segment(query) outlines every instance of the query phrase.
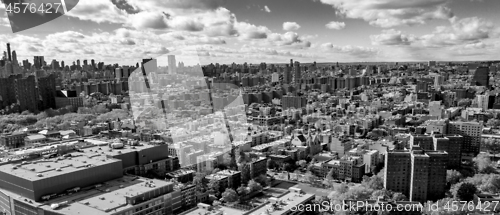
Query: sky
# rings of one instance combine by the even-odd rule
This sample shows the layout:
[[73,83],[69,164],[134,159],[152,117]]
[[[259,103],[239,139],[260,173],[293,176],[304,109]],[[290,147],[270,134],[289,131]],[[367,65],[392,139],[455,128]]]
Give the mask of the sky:
[[[44,56],[46,61],[63,60],[68,64],[78,60],[91,59],[108,64],[132,65],[144,58],[156,58],[163,59],[165,55],[174,54],[189,56],[181,59],[187,64],[198,63],[204,64],[213,63],[285,63],[292,59],[302,62],[399,62],[436,60],[441,61],[498,60],[500,51],[500,27],[494,20],[500,20],[500,1],[495,0],[267,0],[81,0],[74,8],[64,15],[47,23],[13,34],[4,4],[0,5],[0,44],[10,42],[12,49],[16,50],[19,60],[28,59],[33,62],[33,56]],[[160,65],[167,62],[159,60]]]

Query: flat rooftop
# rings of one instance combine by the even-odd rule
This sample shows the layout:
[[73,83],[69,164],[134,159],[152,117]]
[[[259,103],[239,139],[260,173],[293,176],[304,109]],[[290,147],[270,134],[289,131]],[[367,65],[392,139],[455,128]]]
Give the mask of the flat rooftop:
[[92,155],[83,155],[71,157],[60,157],[49,159],[42,159],[26,162],[11,163],[0,166],[0,171],[17,177],[26,179],[33,182],[44,179],[79,171],[86,168],[105,165],[120,162],[121,160],[109,158],[102,154],[94,154]]
[[[286,214],[294,207],[312,198],[314,198],[315,194],[301,194],[294,192],[289,192],[279,198],[275,198],[277,199],[276,207],[273,207],[271,202],[269,203],[265,204],[258,209],[248,214],[251,215],[258,215],[265,214],[268,212],[267,214],[272,215],[279,215]],[[275,208],[279,209],[275,211]]]
[[[69,196],[52,200],[42,206],[44,210],[52,211],[63,214],[106,214],[115,213],[129,209],[134,206],[126,203],[126,197],[136,196],[162,187],[171,186],[173,187],[173,183],[160,180],[131,177],[126,176],[122,178],[107,182],[104,186],[87,191],[82,191]],[[67,200],[68,204],[57,209],[53,209],[49,206],[56,203],[66,202]],[[149,185],[154,184],[154,187]]]

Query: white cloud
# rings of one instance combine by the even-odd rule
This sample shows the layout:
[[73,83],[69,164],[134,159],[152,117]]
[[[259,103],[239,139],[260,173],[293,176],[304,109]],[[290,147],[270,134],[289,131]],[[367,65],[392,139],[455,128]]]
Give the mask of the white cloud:
[[340,22],[332,21],[325,25],[327,27],[325,28],[336,30],[340,30],[345,28],[346,24],[344,22]]
[[235,26],[239,34],[242,39],[263,39],[267,38],[269,33],[271,32],[267,27],[263,26],[258,26],[244,22],[237,22]]
[[382,34],[376,35],[371,35],[370,38],[372,42],[373,45],[409,45],[416,40],[415,36],[411,35],[406,35],[401,32],[394,29],[390,29],[388,30],[384,30],[383,29]]
[[168,28],[168,24],[167,24],[165,16],[162,14],[151,12],[141,12],[139,13],[130,15],[131,18],[128,20],[128,24],[136,29],[164,29]]
[[87,0],[83,1],[80,1],[72,10],[65,14],[69,16],[78,18],[82,20],[91,21],[98,23],[126,23],[128,18],[128,14],[124,11],[117,8],[111,1],[93,0]]
[[468,17],[470,18],[459,19],[451,19],[451,26],[441,26],[437,27],[433,33],[424,35],[420,37],[421,42],[422,40],[422,45],[432,47],[436,47],[457,45],[467,43],[476,43],[482,40],[490,38],[492,34],[494,34],[495,29],[493,23],[477,17]]
[[268,13],[272,13],[271,12],[270,8],[266,5],[265,5],[263,10]]
[[298,23],[294,22],[284,22],[283,25],[283,30],[288,31],[295,31],[299,29],[300,29],[301,26]]
[[375,1],[371,0],[359,0],[355,1],[351,0],[321,0],[322,3],[330,5],[337,9],[337,13],[346,17],[356,19],[362,19],[368,22],[372,25],[382,27],[391,27],[405,25],[409,25],[424,24],[426,21],[434,19],[448,19],[454,16],[450,9],[447,6],[448,0],[415,0],[411,1],[393,0],[379,0]]
[[335,45],[331,43],[325,43],[321,45],[321,48],[326,51],[333,53],[343,54],[347,54],[353,56],[361,58],[364,58],[376,56],[379,52],[379,51],[373,48],[358,46],[353,46],[349,45],[345,46],[341,46]]

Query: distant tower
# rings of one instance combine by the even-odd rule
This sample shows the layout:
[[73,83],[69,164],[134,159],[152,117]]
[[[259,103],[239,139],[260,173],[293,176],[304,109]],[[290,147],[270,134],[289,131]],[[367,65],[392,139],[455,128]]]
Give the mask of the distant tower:
[[290,59],[290,67],[293,67],[294,66],[293,59]]
[[81,66],[80,61],[78,58],[77,63],[77,67],[80,67]]
[[176,62],[175,55],[168,55],[168,66],[169,74],[175,74],[176,72]]
[[12,60],[13,64],[17,65],[18,64],[16,51],[12,51]]
[[11,61],[12,61],[11,51],[10,44],[11,43],[7,43],[7,48],[8,60]]
[[301,73],[301,69],[300,64],[298,61],[296,61],[294,66],[294,70],[295,82],[297,84],[301,84],[302,77]]
[[41,69],[42,67],[43,65],[44,67],[44,57],[42,56],[34,56],[34,65],[36,69]]

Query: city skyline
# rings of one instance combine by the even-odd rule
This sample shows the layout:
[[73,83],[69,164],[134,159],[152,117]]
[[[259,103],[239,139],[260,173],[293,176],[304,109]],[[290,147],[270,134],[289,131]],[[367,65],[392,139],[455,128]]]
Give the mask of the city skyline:
[[[498,60],[495,54],[500,49],[499,28],[492,22],[500,17],[494,11],[496,2],[491,0],[477,1],[463,0],[459,1],[431,0],[414,1],[402,4],[398,1],[388,0],[376,2],[364,0],[354,4],[341,0],[252,1],[209,1],[191,0],[181,3],[174,1],[121,1],[82,1],[66,15],[48,23],[15,34],[11,32],[4,5],[0,5],[0,12],[3,16],[0,22],[0,43],[10,42],[17,51],[19,60],[31,59],[35,56],[43,56],[49,61],[55,59],[68,63],[81,59],[94,59],[105,62],[132,65],[144,58],[175,54],[181,50],[183,55],[199,55],[201,64],[218,63],[250,63],[267,62],[271,63],[286,62],[291,58],[304,62],[406,62],[435,60],[442,61],[455,61]],[[167,60],[159,61],[159,65],[167,64]]]

